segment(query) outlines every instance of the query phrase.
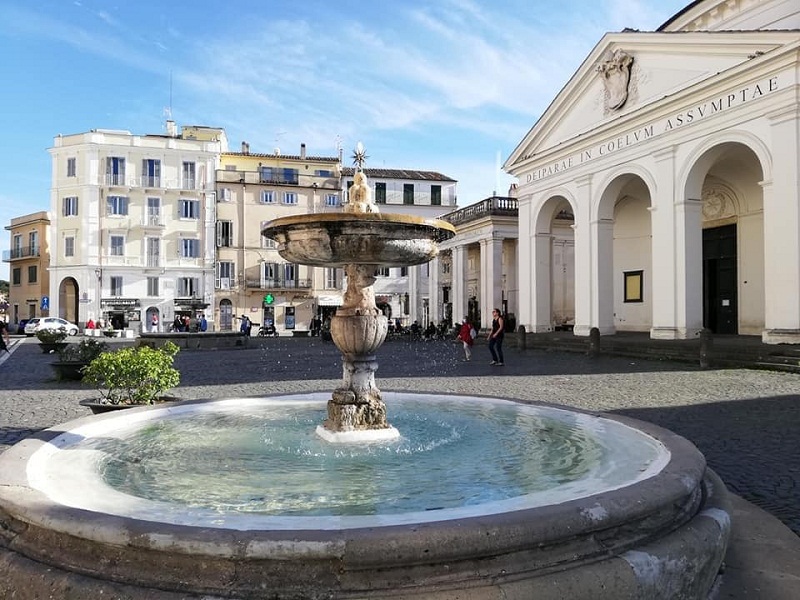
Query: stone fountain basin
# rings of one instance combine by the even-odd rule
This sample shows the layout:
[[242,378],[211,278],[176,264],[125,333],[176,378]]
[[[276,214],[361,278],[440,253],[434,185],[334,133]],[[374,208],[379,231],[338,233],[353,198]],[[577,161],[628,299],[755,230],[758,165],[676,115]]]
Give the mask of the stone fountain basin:
[[[69,439],[77,428],[118,418],[118,414],[80,419],[45,431],[12,447],[0,456],[0,597],[49,598],[125,597],[130,599],[227,598],[398,598],[411,600],[498,599],[702,598],[709,592],[725,552],[730,526],[725,486],[706,466],[703,456],[689,441],[653,425],[617,416],[609,417],[659,441],[670,455],[661,470],[628,486],[556,504],[507,512],[419,522],[382,524],[376,517],[339,527],[236,528],[181,525],[102,513],[59,504],[30,485],[28,467],[36,452]],[[140,411],[183,410],[200,402],[181,403],[172,408],[145,407],[128,411],[126,419]]]
[[438,243],[451,238],[455,235],[455,228],[446,221],[418,217],[409,215],[374,213],[359,214],[345,213],[322,213],[291,216],[269,221],[262,231],[262,235],[275,240],[281,245],[280,254],[287,261],[308,265],[328,267],[340,267],[350,264],[372,264],[390,267],[399,267],[426,263],[438,254]]

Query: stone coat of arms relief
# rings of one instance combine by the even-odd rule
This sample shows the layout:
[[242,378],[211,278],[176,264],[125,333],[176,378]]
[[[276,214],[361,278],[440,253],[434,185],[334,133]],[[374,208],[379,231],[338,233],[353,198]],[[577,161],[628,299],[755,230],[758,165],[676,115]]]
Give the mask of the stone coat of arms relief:
[[634,59],[631,55],[620,49],[616,49],[611,56],[602,62],[596,69],[602,79],[606,92],[605,97],[608,110],[618,110],[624,105],[628,98],[631,73],[631,69]]

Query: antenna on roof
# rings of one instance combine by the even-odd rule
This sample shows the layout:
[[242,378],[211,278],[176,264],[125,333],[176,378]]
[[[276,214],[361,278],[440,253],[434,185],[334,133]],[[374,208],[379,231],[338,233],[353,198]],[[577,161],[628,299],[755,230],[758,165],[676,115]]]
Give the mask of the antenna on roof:
[[170,69],[169,90],[169,102],[168,106],[164,110],[164,114],[166,122],[165,125],[166,131],[168,136],[175,137],[177,134],[177,130],[174,121],[172,117],[172,72]]

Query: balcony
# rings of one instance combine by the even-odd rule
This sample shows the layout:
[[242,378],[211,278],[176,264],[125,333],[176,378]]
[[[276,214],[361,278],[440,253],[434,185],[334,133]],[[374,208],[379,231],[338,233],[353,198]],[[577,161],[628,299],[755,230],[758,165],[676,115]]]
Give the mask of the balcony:
[[144,215],[142,222],[143,227],[150,228],[161,228],[165,227],[163,215],[157,214],[153,214],[151,215]]
[[27,258],[34,258],[40,256],[40,246],[27,246],[3,251],[2,260],[5,262]]
[[125,173],[120,174],[106,173],[105,176],[105,185],[112,186],[125,186],[126,184]]
[[488,217],[497,216],[518,217],[518,200],[515,198],[494,196],[484,200],[455,211],[446,214],[438,218],[448,222],[454,225],[458,225]]
[[246,279],[246,288],[269,290],[305,289],[311,289],[312,286],[311,279],[264,279],[256,280]]

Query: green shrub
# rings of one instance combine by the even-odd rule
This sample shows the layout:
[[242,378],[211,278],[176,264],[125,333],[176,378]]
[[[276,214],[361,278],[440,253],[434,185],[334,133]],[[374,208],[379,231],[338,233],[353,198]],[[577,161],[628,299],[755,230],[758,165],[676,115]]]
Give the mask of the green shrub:
[[36,335],[40,342],[47,344],[53,344],[63,342],[67,337],[66,331],[53,329],[41,329],[36,332]]
[[173,367],[174,358],[179,349],[175,344],[169,342],[159,349],[154,349],[146,346],[125,348],[110,352],[103,352],[87,366],[84,372],[83,382],[97,387],[101,394],[101,402],[113,404],[151,404],[166,390],[176,386],[180,380],[179,372]]
[[90,362],[108,350],[108,344],[91,338],[82,340],[79,344],[69,344],[66,348],[59,350],[59,359],[63,362]]

